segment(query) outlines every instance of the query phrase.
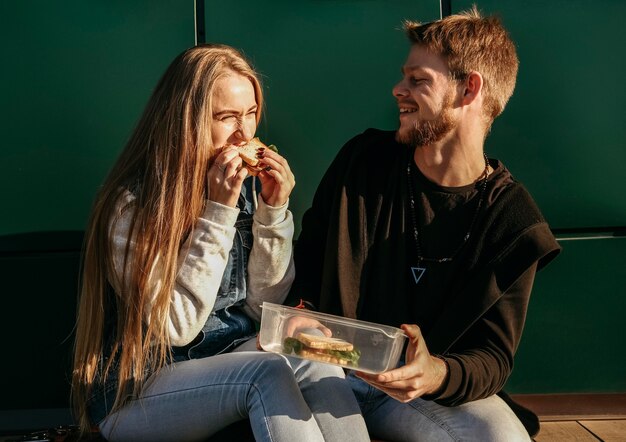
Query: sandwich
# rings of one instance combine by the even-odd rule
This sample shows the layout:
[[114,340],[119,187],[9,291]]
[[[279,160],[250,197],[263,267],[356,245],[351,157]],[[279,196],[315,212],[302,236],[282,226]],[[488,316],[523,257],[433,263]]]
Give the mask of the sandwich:
[[294,354],[304,358],[334,364],[348,366],[357,367],[360,356],[360,351],[354,348],[353,344],[341,339],[304,333],[300,332],[294,337],[286,337],[283,343],[283,352],[287,354]]
[[277,152],[277,148],[273,145],[268,146],[261,142],[259,138],[255,137],[246,144],[242,146],[238,146],[237,149],[240,156],[243,161],[244,165],[248,170],[249,174],[255,176],[266,168],[259,165],[259,158],[257,158],[257,152],[260,148],[273,150],[273,151]]

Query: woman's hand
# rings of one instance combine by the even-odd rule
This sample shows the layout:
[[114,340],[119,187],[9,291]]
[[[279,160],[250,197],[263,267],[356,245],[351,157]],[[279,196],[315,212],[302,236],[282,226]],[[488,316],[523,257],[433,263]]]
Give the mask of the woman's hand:
[[248,173],[247,169],[242,166],[242,161],[234,147],[229,147],[224,149],[217,156],[208,170],[207,175],[207,184],[209,191],[208,199],[227,206],[234,207],[236,206],[240,193],[242,184]]
[[[332,331],[318,321],[314,319],[302,316],[294,316],[287,319],[285,330],[285,337],[294,337],[299,332],[304,332],[316,335],[323,335],[328,337],[332,337]],[[257,350],[261,351],[265,351],[260,344],[260,334],[257,334],[256,343]]]
[[294,337],[299,332],[303,332],[315,334],[320,332],[325,336],[332,337],[332,331],[321,323],[315,319],[303,316],[293,316],[288,319],[285,328],[285,336]]
[[447,368],[444,361],[436,357],[430,355],[418,325],[401,325],[410,341],[406,351],[406,365],[380,374],[371,374],[356,372],[357,376],[373,386],[383,391],[400,402],[408,402],[423,395],[436,392],[443,384],[447,375]]
[[269,166],[269,170],[264,170],[258,174],[262,186],[261,195],[264,201],[270,206],[277,207],[284,205],[287,201],[295,185],[295,178],[286,159],[277,153],[269,149],[265,149],[259,154],[259,158],[263,165]]

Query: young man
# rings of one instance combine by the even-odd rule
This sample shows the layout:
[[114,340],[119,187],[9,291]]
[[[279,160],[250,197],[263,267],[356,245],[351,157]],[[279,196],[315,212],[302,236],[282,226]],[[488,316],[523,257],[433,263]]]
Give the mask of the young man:
[[399,107],[400,127],[395,133],[371,129],[347,142],[322,179],[311,208],[305,214],[295,253],[297,276],[290,296],[305,299],[322,311],[402,327],[410,339],[404,362],[397,368],[378,375],[353,373],[348,377],[359,400],[371,437],[389,440],[460,440],[503,441],[525,440],[539,428],[530,426],[528,432],[502,397],[509,398],[501,391],[511,373],[514,355],[520,341],[535,273],[557,255],[560,249],[534,201],[500,161],[487,158],[482,148],[492,122],[502,111],[514,89],[518,64],[515,46],[497,18],[481,16],[475,9],[426,24],[407,22],[404,26],[412,44],[400,81],[392,90]]

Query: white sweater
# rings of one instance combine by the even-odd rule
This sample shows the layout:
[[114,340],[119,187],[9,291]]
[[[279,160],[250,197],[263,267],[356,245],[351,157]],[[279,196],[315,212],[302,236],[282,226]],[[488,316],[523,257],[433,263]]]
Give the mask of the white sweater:
[[[207,201],[206,207],[190,236],[181,249],[178,258],[178,273],[171,297],[169,316],[169,333],[172,346],[184,346],[193,340],[201,330],[213,308],[236,232],[234,225],[240,210],[211,201]],[[252,318],[259,321],[261,313],[260,304],[264,301],[279,303],[284,301],[295,276],[292,248],[294,230],[293,217],[286,204],[280,207],[269,207],[260,196],[253,218],[253,243],[248,264],[247,295],[243,309]],[[117,294],[122,297],[124,292],[120,283],[127,240],[134,207],[134,196],[127,191],[117,204],[117,215],[111,222],[111,233],[113,241],[113,256],[116,275],[109,278]],[[161,284],[159,258],[151,269],[151,293],[156,294]],[[144,320],[148,323],[150,319],[150,306],[148,306]],[[131,240],[131,255],[135,242]]]

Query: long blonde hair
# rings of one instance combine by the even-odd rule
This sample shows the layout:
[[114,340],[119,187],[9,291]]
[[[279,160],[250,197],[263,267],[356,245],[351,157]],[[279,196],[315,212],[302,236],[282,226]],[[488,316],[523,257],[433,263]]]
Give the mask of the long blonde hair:
[[[248,77],[254,85],[258,107],[257,124],[261,116],[263,97],[258,76],[241,54],[230,46],[209,44],[190,48],[174,59],[157,85],[129,141],[110,172],[95,201],[85,235],[81,292],[78,309],[72,385],[72,403],[82,431],[88,431],[90,424],[87,412],[87,401],[95,384],[108,376],[115,362],[118,376],[118,390],[113,410],[119,409],[131,395],[137,396],[147,374],[162,367],[168,360],[170,344],[167,324],[171,293],[175,283],[179,250],[204,208],[206,197],[206,172],[215,154],[211,139],[212,100],[216,79],[234,73]],[[109,280],[114,273],[110,228],[120,198],[126,190],[131,190],[136,198],[127,243],[132,235],[135,246],[131,254],[127,245],[121,287],[125,292],[111,296],[112,290]],[[154,300],[150,299],[148,276],[157,256],[163,270],[161,286]],[[106,336],[107,320],[115,322],[114,336]],[[152,302],[149,324],[144,321],[147,304]],[[106,312],[117,311],[117,317],[107,318]]]

